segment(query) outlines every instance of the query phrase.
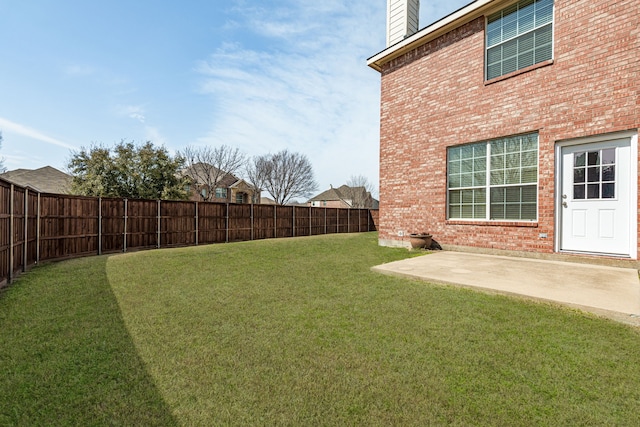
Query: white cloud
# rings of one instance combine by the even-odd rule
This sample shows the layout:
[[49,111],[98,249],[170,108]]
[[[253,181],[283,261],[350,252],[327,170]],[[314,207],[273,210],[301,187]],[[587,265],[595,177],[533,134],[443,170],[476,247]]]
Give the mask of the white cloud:
[[13,133],[31,138],[49,144],[73,150],[77,149],[77,147],[44,134],[39,131],[17,123],[11,121],[4,118],[0,117],[0,130],[11,133]]
[[[205,61],[199,64],[196,70],[204,76],[201,90],[214,98],[217,107],[214,113],[210,133],[197,141],[202,144],[237,146],[253,156],[286,148],[306,154],[310,158],[322,190],[343,184],[352,175],[364,175],[378,185],[379,75],[366,67],[366,58],[382,48],[384,40],[384,8],[372,8],[367,4],[353,4],[340,1],[320,2],[293,1],[279,9],[265,11],[254,8],[243,11],[247,20],[240,24],[263,38],[260,49],[240,44],[223,44]],[[278,49],[265,49],[264,45],[276,45]],[[269,38],[278,39],[270,44]]]
[[126,105],[122,106],[118,106],[116,110],[119,115],[128,117],[138,121],[143,124],[144,124],[146,120],[145,111],[142,106],[134,105]]

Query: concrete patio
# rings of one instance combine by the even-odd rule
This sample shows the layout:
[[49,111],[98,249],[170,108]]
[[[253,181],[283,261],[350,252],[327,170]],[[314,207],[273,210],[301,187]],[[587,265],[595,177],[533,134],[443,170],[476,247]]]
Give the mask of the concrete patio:
[[588,264],[480,254],[450,251],[439,251],[430,254],[373,267],[372,270],[385,274],[409,277],[434,283],[469,287],[497,293],[516,295],[532,299],[559,303],[640,327],[640,282],[637,269]]

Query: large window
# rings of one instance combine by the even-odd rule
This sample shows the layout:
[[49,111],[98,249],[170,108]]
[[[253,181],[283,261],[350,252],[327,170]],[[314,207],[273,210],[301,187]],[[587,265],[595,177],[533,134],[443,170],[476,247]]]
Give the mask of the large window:
[[487,17],[486,46],[486,78],[489,80],[532,65],[551,59],[553,54],[552,42],[553,36],[553,0],[523,0]]
[[502,138],[484,142],[448,148],[448,219],[510,220],[537,220],[537,186],[538,138],[536,133]]

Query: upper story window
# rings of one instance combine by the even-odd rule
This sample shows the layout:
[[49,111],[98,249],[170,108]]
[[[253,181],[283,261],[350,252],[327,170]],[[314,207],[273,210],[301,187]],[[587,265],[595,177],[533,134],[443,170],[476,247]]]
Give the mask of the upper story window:
[[219,187],[215,189],[215,197],[218,198],[222,198],[226,199],[227,197],[227,188],[221,188]]
[[522,0],[498,12],[487,17],[486,46],[486,78],[489,80],[553,58],[553,0]]

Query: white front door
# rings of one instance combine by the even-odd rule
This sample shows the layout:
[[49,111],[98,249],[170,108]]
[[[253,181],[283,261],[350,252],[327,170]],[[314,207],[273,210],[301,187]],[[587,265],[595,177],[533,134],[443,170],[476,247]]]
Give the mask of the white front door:
[[561,234],[560,249],[566,251],[631,256],[631,198],[630,190],[631,180],[636,178],[630,176],[631,138],[622,138],[613,140],[594,143],[562,147],[562,172],[560,208],[561,222]]

